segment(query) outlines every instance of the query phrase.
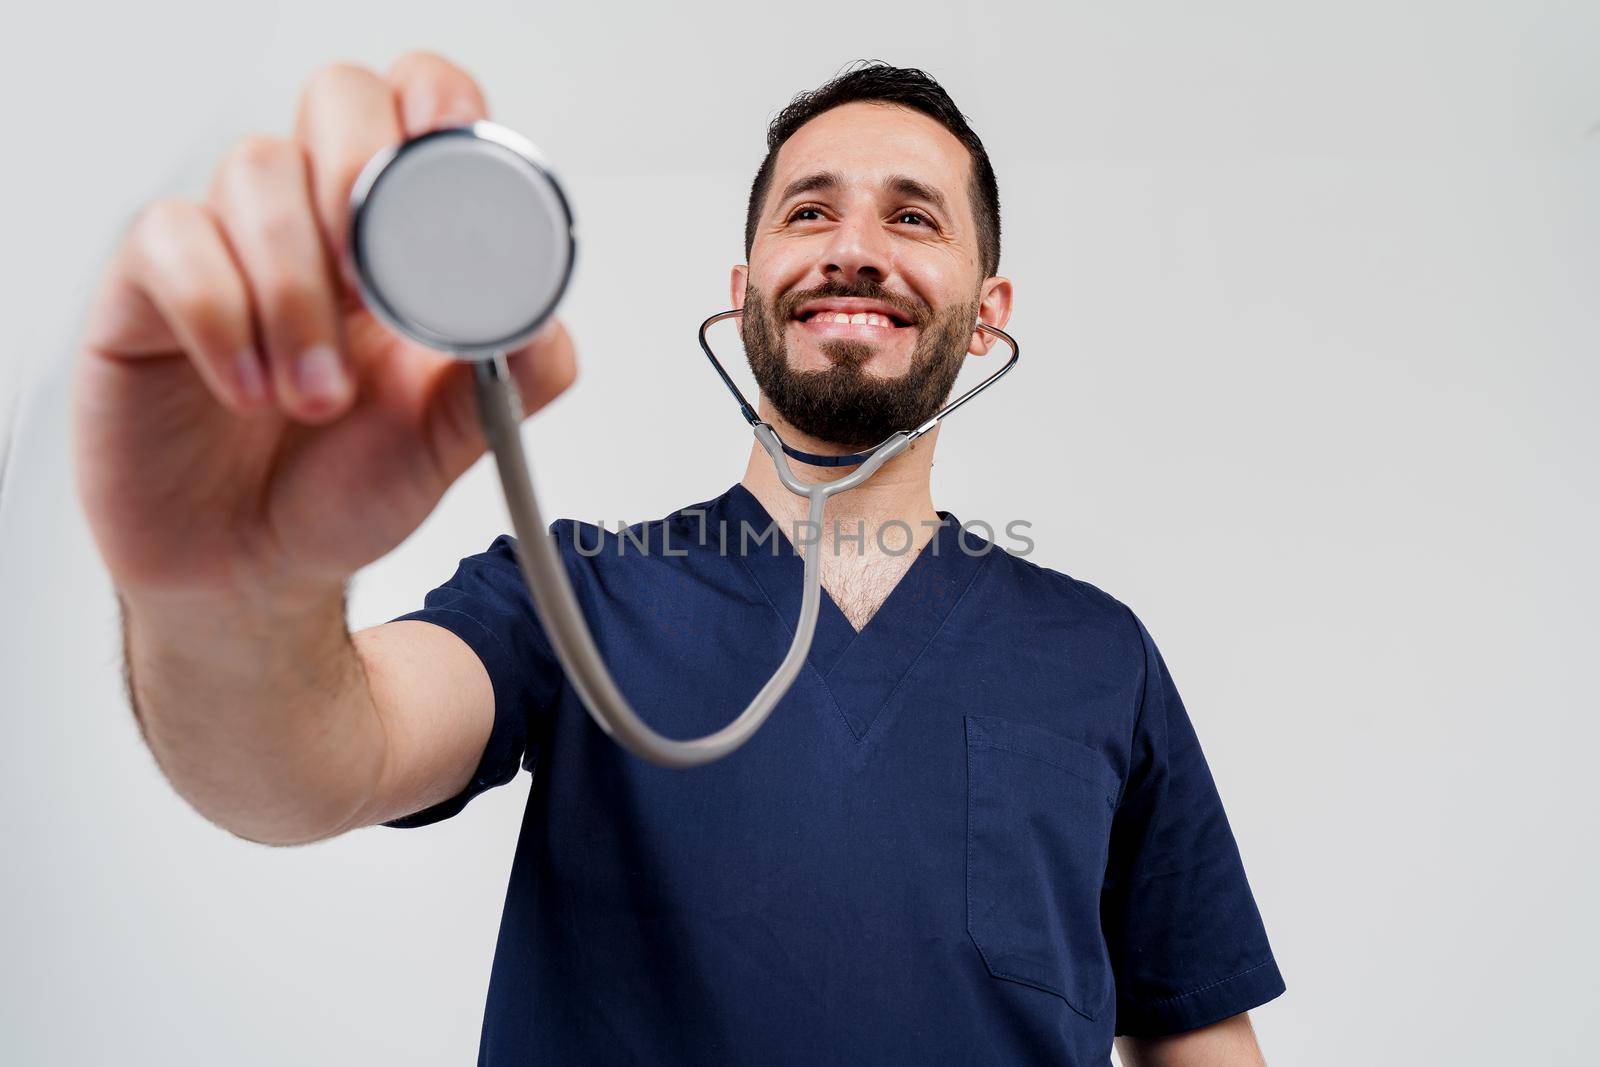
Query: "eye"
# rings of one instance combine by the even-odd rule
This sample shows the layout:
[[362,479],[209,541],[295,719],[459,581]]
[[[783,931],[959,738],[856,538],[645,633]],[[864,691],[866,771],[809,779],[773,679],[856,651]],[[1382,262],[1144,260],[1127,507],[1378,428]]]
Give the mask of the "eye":
[[920,212],[912,210],[908,210],[900,213],[897,217],[897,221],[902,221],[909,218],[919,220],[922,225],[932,225],[932,221],[925,215]]
[[791,212],[786,221],[813,221],[809,219],[800,219],[800,216],[805,213],[810,213],[814,215],[820,214],[820,207],[813,205],[802,205]]

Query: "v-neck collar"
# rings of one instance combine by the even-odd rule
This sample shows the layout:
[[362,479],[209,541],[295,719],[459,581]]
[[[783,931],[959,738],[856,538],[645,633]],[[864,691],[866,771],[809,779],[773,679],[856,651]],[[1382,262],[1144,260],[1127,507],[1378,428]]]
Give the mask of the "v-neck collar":
[[[861,740],[973,582],[989,553],[1001,549],[977,536],[963,533],[959,521],[950,513],[940,511],[941,524],[865,626],[858,633],[825,588],[808,662],[829,692],[856,740]],[[717,501],[727,530],[727,555],[739,557],[790,633],[799,617],[804,560],[757,498],[741,483],[737,483]],[[741,522],[752,531],[747,541],[740,541]],[[758,544],[755,538],[771,529],[773,536]]]

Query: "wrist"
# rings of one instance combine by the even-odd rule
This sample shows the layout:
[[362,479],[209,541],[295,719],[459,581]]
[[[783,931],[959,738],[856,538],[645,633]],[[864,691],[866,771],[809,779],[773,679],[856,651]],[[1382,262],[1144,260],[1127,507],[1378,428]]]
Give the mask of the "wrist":
[[182,593],[116,590],[130,647],[136,634],[145,648],[187,648],[199,653],[235,642],[261,647],[325,646],[330,637],[346,636],[344,585],[284,586],[256,595],[186,592]]

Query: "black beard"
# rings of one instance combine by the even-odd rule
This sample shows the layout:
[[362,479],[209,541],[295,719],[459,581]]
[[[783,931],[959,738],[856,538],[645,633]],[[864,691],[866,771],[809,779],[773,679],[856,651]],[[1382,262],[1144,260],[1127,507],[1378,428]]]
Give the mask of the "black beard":
[[[853,452],[877,445],[897,431],[914,429],[937,413],[946,401],[963,364],[980,302],[944,308],[930,316],[924,311],[915,313],[874,283],[863,286],[828,285],[789,296],[772,309],[761,292],[747,288],[741,331],[749,364],[761,392],[785,420],[806,435]],[[795,308],[807,300],[852,297],[882,300],[905,312],[919,331],[909,370],[895,379],[870,377],[863,368],[875,349],[865,342],[829,338],[820,346],[832,365],[821,371],[798,371],[790,365],[784,334]]]

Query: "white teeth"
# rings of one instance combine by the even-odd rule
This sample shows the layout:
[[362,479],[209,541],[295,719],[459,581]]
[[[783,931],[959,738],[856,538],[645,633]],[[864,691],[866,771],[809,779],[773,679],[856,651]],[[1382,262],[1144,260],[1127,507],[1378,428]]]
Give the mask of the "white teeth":
[[877,313],[866,312],[853,314],[841,312],[820,312],[813,316],[816,321],[863,325],[871,325],[886,328],[892,328],[894,324],[887,316]]

